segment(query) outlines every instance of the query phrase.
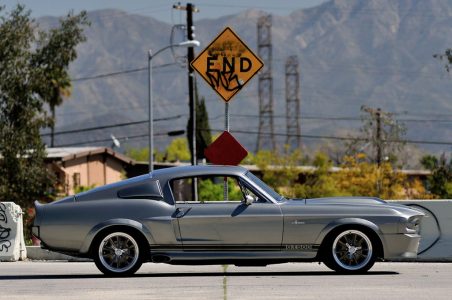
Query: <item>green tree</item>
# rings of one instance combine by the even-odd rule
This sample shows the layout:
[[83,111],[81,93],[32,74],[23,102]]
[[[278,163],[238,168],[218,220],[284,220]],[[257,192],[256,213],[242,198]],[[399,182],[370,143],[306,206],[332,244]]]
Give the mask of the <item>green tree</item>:
[[60,20],[60,27],[51,29],[47,32],[41,31],[39,40],[37,42],[38,47],[36,53],[33,57],[32,64],[39,71],[41,76],[42,84],[38,86],[38,91],[50,108],[51,114],[51,120],[50,124],[51,130],[51,148],[54,144],[55,107],[61,105],[63,101],[63,97],[71,95],[71,82],[68,70],[69,64],[77,58],[76,46],[80,43],[85,41],[86,38],[83,33],[83,29],[81,25],[89,25],[85,11],[77,15],[69,14],[65,18]]
[[431,155],[426,155],[421,158],[421,163],[424,168],[430,170],[434,170],[438,165],[438,160],[435,156]]
[[399,199],[405,197],[405,189],[409,188],[406,176],[402,173],[394,170],[389,162],[385,162],[378,166],[377,164],[368,162],[365,158],[365,154],[359,154],[353,157],[345,157],[344,162],[341,166],[341,171],[334,174],[334,179],[337,187],[343,195],[378,197],[385,199]]
[[432,174],[428,177],[427,188],[430,192],[440,198],[446,199],[450,199],[452,196],[452,158],[448,161],[444,152],[439,159],[433,156],[429,155],[422,157],[421,162],[424,167],[432,171]]
[[289,146],[286,146],[283,153],[278,152],[277,150],[273,151],[263,150],[258,152],[254,157],[254,161],[263,174],[263,180],[269,185],[281,193],[287,196],[293,196],[291,188],[298,181],[299,169],[299,164],[302,159],[301,151],[297,149],[291,152]]
[[[224,183],[222,182],[218,183],[214,183],[211,179],[202,179],[198,181],[199,201],[224,201]],[[228,199],[233,201],[234,200],[243,200],[243,195],[239,187],[232,178],[228,178]]]
[[307,198],[328,197],[331,196],[340,196],[344,195],[337,186],[334,178],[331,174],[332,162],[326,154],[320,152],[316,154],[314,159],[313,166],[315,167],[314,171],[307,173],[305,182],[302,184],[296,183],[294,186],[294,193],[296,197]]
[[263,173],[263,180],[270,186],[280,193],[288,197],[294,197],[298,196],[296,187],[300,187],[298,185],[300,170],[299,166],[303,159],[301,152],[298,148],[291,152],[289,145],[287,145],[282,153],[278,151],[269,151],[263,150],[258,152],[254,157],[254,162]]
[[[128,147],[125,151],[125,155],[137,161],[142,162],[148,162],[149,158],[149,147],[138,148]],[[159,162],[164,161],[164,156],[162,152],[158,151],[158,149],[154,149],[154,161]]]
[[149,160],[149,147],[144,147],[146,148],[127,148],[125,151],[125,155],[135,160],[135,161],[144,162],[145,162]]
[[198,159],[205,159],[204,150],[212,143],[212,138],[210,129],[209,118],[205,103],[205,99],[203,96],[197,104],[197,129],[198,127],[197,134],[197,153]]
[[185,138],[175,138],[171,142],[166,149],[166,160],[171,162],[178,161],[189,161],[190,159],[190,153],[188,147],[187,139]]
[[[51,191],[52,177],[44,165],[45,147],[41,140],[39,130],[50,123],[42,106],[49,100],[47,92],[46,67],[53,64],[53,57],[43,57],[43,48],[50,47],[46,41],[46,37],[53,36],[38,29],[30,18],[30,12],[25,10],[23,6],[19,5],[9,13],[5,13],[3,8],[0,8],[0,133],[0,201],[12,201],[26,209],[32,206],[33,200],[47,196]],[[54,53],[67,52],[67,49],[76,46],[60,43],[52,45]],[[77,27],[82,25],[82,18],[75,22],[71,25]],[[58,80],[59,78],[56,74],[53,79]]]

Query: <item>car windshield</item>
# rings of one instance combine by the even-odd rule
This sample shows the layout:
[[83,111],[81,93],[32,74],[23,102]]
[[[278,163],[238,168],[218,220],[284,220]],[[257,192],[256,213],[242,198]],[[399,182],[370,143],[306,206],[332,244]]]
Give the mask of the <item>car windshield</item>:
[[285,198],[276,192],[270,187],[266,184],[260,179],[256,176],[250,172],[247,172],[245,175],[250,179],[257,185],[265,192],[277,201],[281,201]]

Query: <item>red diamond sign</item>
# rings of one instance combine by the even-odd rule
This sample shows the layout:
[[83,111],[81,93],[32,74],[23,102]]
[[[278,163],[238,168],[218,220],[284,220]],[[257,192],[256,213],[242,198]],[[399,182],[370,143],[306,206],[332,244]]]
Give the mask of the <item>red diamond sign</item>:
[[215,141],[204,150],[204,154],[209,161],[214,164],[225,165],[237,165],[246,157],[248,153],[246,149],[228,132],[224,131]]

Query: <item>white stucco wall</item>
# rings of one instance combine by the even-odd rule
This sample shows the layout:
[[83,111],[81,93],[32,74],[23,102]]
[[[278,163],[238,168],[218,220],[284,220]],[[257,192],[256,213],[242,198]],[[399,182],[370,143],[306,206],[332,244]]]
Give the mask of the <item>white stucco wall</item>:
[[0,202],[0,261],[12,261],[23,260],[27,257],[23,231],[23,221],[21,208],[13,202]]
[[426,214],[422,221],[420,228],[421,240],[419,248],[419,253],[416,261],[452,261],[452,200],[448,199],[444,199],[440,200],[394,200],[390,202],[406,205],[416,209],[420,210]]

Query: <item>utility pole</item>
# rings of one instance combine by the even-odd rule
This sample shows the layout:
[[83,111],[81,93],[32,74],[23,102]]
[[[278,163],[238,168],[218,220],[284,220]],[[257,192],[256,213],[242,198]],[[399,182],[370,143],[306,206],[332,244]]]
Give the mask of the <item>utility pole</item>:
[[[191,154],[191,165],[197,165],[196,142],[196,107],[194,99],[194,71],[190,64],[194,58],[194,47],[188,47],[187,57],[188,77],[189,103],[190,118],[191,122],[192,129],[190,134],[192,140],[189,146]],[[200,12],[192,3],[187,3],[185,7],[178,4],[173,6],[174,9],[186,11],[187,35],[187,40],[194,40],[193,12]]]
[[382,149],[381,145],[382,141],[381,136],[381,110],[379,107],[375,113],[377,125],[376,133],[377,149],[377,164],[379,168],[381,164],[382,154]]
[[[194,58],[194,48],[189,46],[187,55],[188,61],[187,60],[188,72],[188,76],[189,98],[189,104],[190,114],[192,125],[192,130],[191,134],[192,140],[191,147],[192,151],[191,164],[196,165],[197,164],[196,143],[196,107],[194,99],[194,71],[190,64]],[[191,3],[187,3],[186,9],[187,11],[187,36],[188,40],[193,40],[194,36],[193,31],[194,31],[193,20],[193,11],[194,7]]]
[[297,56],[289,56],[286,61],[285,70],[286,108],[287,136],[286,140],[286,144],[295,149],[301,148],[301,141],[300,118],[300,88],[299,65]]
[[361,106],[361,110],[366,112],[370,114],[372,119],[375,119],[376,123],[375,138],[376,158],[377,166],[377,172],[376,189],[377,197],[380,197],[382,185],[381,178],[381,169],[380,169],[382,158],[382,133],[381,120],[382,112],[380,108],[375,109],[365,106]]
[[[189,106],[191,125],[192,129],[190,134],[191,136],[191,142],[189,146],[191,153],[191,165],[197,165],[196,142],[196,107],[194,99],[194,71],[192,67],[191,68],[191,63],[194,59],[194,47],[188,47],[187,59],[188,73]],[[185,7],[178,4],[173,6],[174,9],[182,10],[186,10],[187,36],[187,40],[194,40],[193,12],[200,12],[192,3],[187,3]],[[197,187],[196,180],[194,180],[192,186],[192,190],[193,200],[197,201],[198,197],[197,192]]]
[[376,160],[378,167],[380,167],[382,159],[382,136],[381,119],[382,113],[381,108],[374,109],[366,106],[362,106],[362,110],[370,114],[373,120],[375,117],[376,123],[375,139],[376,145],[375,143],[376,153]]

